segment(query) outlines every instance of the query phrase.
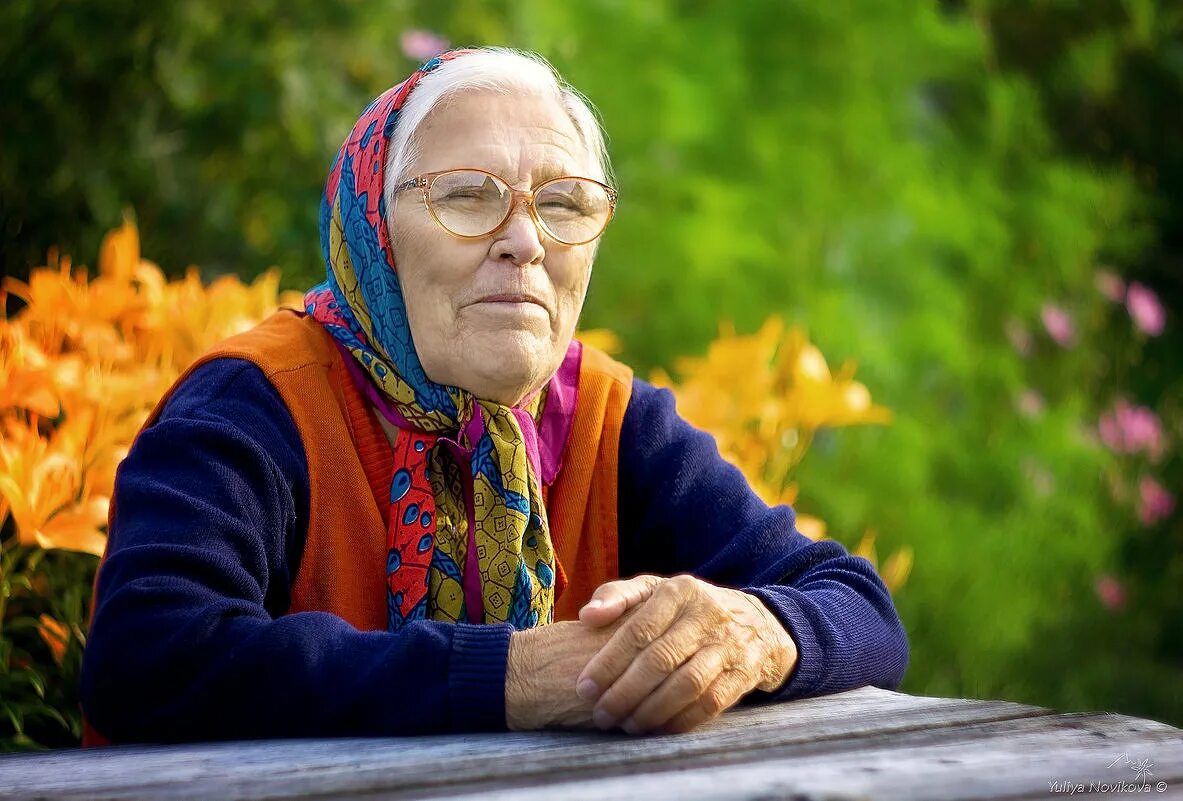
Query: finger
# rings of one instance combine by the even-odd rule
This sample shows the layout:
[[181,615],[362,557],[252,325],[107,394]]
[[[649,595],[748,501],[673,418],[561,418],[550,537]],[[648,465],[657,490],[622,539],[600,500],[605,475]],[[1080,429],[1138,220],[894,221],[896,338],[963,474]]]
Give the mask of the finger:
[[737,670],[727,670],[700,696],[660,728],[663,733],[681,733],[686,732],[715,718],[738,702],[749,689],[750,679],[744,672]]
[[[690,616],[682,616],[675,621],[664,634],[645,647],[628,665],[621,676],[601,695],[593,711],[593,719],[619,723],[633,716],[637,708],[669,678],[699,651],[704,640],[701,622]],[[669,718],[695,696],[690,696],[669,710]]]
[[[678,595],[666,592],[659,592],[632,614],[612,635],[602,648],[590,659],[577,680],[575,693],[585,700],[595,700],[621,676],[637,656],[653,642],[663,635],[680,613],[681,605]],[[601,716],[605,729],[615,725],[616,721],[608,720]]]
[[659,729],[701,697],[728,668],[728,660],[724,648],[717,646],[709,646],[698,651],[674,672],[653,692],[642,701],[621,726],[625,731],[632,734]]
[[607,582],[596,589],[591,598],[581,609],[579,615],[580,621],[591,626],[598,627],[609,625],[630,609],[642,603],[651,596],[655,588],[666,580],[660,576],[644,574],[628,579]]

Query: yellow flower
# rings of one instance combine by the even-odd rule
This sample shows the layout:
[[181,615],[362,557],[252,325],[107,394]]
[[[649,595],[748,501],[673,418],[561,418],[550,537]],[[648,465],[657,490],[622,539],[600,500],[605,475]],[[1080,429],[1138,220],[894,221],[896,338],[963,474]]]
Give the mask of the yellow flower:
[[782,320],[773,316],[755,334],[739,336],[728,326],[722,326],[719,339],[711,343],[705,356],[678,359],[675,368],[681,380],[675,383],[664,373],[654,374],[655,383],[673,388],[681,414],[694,425],[715,435],[722,455],[736,463],[756,488],[769,487],[761,495],[773,494],[787,483],[792,471],[806,453],[815,432],[821,428],[889,421],[890,412],[873,404],[865,386],[853,380],[854,364],[846,364],[837,376],[832,375],[824,357],[798,327],[785,332]]
[[[821,351],[809,341],[800,327],[786,329],[780,317],[770,317],[753,335],[737,335],[729,324],[721,325],[719,338],[712,342],[704,356],[679,358],[675,363],[676,381],[663,371],[654,372],[651,382],[674,391],[679,412],[694,425],[714,435],[721,454],[741,470],[757,494],[769,505],[796,503],[797,487],[790,479],[819,429],[851,425],[888,423],[890,411],[874,404],[865,385],[854,380],[855,364],[848,362],[834,374]],[[797,528],[806,536],[814,540],[826,537],[826,522],[811,515],[799,514]],[[896,586],[902,585],[910,566],[910,552],[894,554],[889,563]]]
[[4,326],[0,331],[0,409],[23,409],[40,416],[51,418],[58,416],[60,407],[53,379],[53,370],[45,353],[35,344],[27,340],[23,332],[16,327]]
[[891,416],[889,410],[872,405],[870,394],[866,387],[853,379],[855,364],[848,361],[836,376],[832,375],[825,358],[817,348],[807,341],[802,330],[795,328],[786,336],[780,370],[784,388],[788,392],[789,414],[801,428],[813,430],[859,424],[879,424],[889,422]]
[[894,553],[886,561],[881,569],[879,568],[875,545],[877,534],[873,529],[868,529],[858,545],[852,552],[853,555],[868,559],[878,571],[885,584],[891,592],[895,592],[905,584],[910,574],[913,561],[913,552],[911,547],[905,546]]
[[67,441],[52,442],[41,437],[36,427],[10,424],[0,440],[0,495],[4,496],[16,528],[17,539],[20,544],[82,551],[101,555],[105,542],[100,530],[106,523],[108,498],[82,494],[84,480],[79,455],[62,450],[71,444]]
[[599,349],[609,354],[618,354],[624,349],[619,338],[613,331],[607,329],[589,329],[576,332],[576,338],[583,342]]
[[280,293],[278,301],[279,308],[293,309],[299,311],[305,311],[304,297],[304,293],[298,291],[288,290]]
[[913,562],[913,549],[909,546],[904,546],[886,560],[880,572],[881,576],[889,590],[894,593],[904,586],[910,574]]
[[246,286],[235,276],[225,276],[206,286],[193,266],[182,279],[169,282],[157,266],[141,258],[139,234],[130,216],[102,240],[96,278],[52,252],[46,266],[31,270],[28,282],[5,279],[0,287],[26,303],[12,319],[0,317],[0,522],[11,514],[19,543],[103,554],[104,532],[116,468],[151,409],[184,368],[216,342],[255,325],[282,305],[302,309],[302,293],[279,293],[279,272],[271,269]]
[[826,534],[826,526],[825,522],[815,516],[801,514],[797,516],[796,527],[799,532],[811,540],[818,541],[824,539]]
[[118,284],[130,284],[140,263],[140,243],[137,229],[129,214],[125,214],[123,226],[107,233],[100,247],[99,269],[100,275]]

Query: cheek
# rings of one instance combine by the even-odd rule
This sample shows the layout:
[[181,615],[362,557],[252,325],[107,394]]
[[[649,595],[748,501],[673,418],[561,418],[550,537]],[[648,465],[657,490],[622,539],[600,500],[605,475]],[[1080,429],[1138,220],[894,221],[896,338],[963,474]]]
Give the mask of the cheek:
[[565,329],[573,328],[582,306],[590,279],[593,251],[584,246],[573,250],[558,264],[552,273],[552,277],[560,311],[560,326]]
[[453,333],[456,325],[454,299],[458,297],[470,276],[463,269],[463,265],[472,261],[472,256],[453,239],[442,240],[435,231],[422,225],[407,225],[400,232],[401,238],[393,248],[409,323],[417,343],[437,340],[440,336]]

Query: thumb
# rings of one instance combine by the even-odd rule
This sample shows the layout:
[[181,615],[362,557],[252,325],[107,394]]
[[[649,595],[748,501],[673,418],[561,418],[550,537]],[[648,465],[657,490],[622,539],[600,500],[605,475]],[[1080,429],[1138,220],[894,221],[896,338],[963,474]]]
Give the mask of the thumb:
[[643,574],[631,578],[612,581],[603,584],[595,590],[590,600],[580,609],[579,618],[582,623],[595,627],[601,627],[611,624],[630,609],[641,604],[649,598],[657,586],[666,580],[663,576]]

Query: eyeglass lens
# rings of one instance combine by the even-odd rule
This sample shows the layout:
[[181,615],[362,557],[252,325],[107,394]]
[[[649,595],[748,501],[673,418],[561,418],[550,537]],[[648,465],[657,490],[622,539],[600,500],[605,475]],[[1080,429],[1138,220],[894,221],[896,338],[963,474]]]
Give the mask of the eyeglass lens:
[[[428,201],[437,219],[445,228],[460,236],[480,236],[490,233],[500,225],[505,218],[513,201],[513,193],[509,186],[494,176],[479,171],[457,170],[438,175],[431,184]],[[590,241],[601,233],[611,215],[611,201],[605,188],[592,180],[579,178],[563,178],[543,185],[536,190],[534,206],[539,219],[555,239],[568,244],[578,244]]]

